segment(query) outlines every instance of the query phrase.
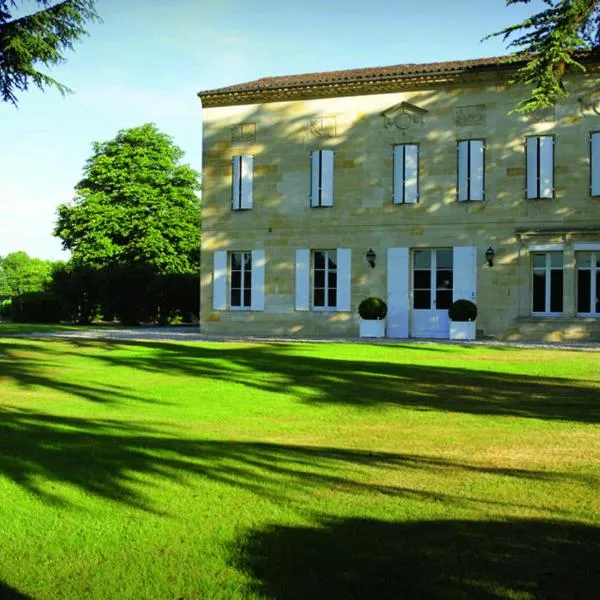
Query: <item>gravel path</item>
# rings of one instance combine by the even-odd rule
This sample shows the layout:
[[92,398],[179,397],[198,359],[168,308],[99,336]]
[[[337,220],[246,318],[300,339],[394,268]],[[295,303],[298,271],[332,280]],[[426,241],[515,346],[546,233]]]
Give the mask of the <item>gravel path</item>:
[[12,337],[46,338],[91,339],[137,340],[160,341],[187,341],[266,342],[270,343],[274,342],[349,343],[390,344],[426,344],[430,343],[454,345],[503,347],[530,348],[556,348],[600,352],[600,343],[596,342],[577,343],[573,342],[521,342],[486,340],[482,340],[466,342],[445,340],[426,340],[378,338],[344,338],[269,336],[222,336],[208,335],[200,333],[197,326],[187,327],[146,327],[124,328],[95,328],[78,330],[21,334],[16,334]]

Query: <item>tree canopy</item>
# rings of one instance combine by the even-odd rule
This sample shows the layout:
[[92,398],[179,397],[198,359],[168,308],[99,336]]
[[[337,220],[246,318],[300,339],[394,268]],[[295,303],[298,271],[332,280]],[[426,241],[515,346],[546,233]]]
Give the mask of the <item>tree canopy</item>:
[[[516,112],[529,112],[552,105],[559,99],[567,95],[563,77],[568,67],[585,70],[581,60],[581,52],[597,50],[600,46],[600,0],[544,0],[547,8],[535,14],[521,23],[508,27],[485,38],[500,36],[505,40],[512,39],[507,47],[515,49],[514,60],[526,60],[525,64],[518,70],[515,82],[533,86],[530,96],[522,100]],[[507,0],[507,5],[522,3],[528,4],[531,0]]]
[[197,270],[199,263],[199,235],[200,213],[199,200],[196,192],[199,188],[199,174],[188,166],[179,164],[183,154],[168,135],[160,132],[153,123],[119,131],[115,138],[107,142],[93,143],[93,153],[85,165],[84,178],[76,185],[76,197],[72,202],[58,206],[58,218],[54,234],[62,239],[64,248],[72,251],[72,259],[76,264],[93,267],[105,267],[111,265],[145,266],[157,273],[182,273]]
[[55,262],[30,257],[25,251],[17,251],[0,258],[0,295],[5,296],[14,296],[26,292],[34,292],[41,291],[50,281]]
[[23,7],[26,3],[21,0],[0,0],[0,96],[3,101],[18,105],[17,93],[27,91],[31,83],[41,89],[52,87],[57,89],[63,94],[70,92],[69,88],[37,68],[39,64],[47,68],[65,61],[64,51],[73,47],[73,43],[87,35],[85,25],[90,22],[100,20],[94,8],[95,0],[64,0],[56,3],[51,0],[31,0],[40,9],[30,14],[23,14]]

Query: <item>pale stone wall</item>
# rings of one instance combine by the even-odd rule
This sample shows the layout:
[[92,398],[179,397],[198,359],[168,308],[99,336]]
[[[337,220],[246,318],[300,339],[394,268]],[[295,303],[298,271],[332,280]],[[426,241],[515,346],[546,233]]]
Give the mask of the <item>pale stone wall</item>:
[[[589,133],[600,128],[600,116],[591,108],[583,109],[579,98],[593,98],[599,76],[594,72],[568,81],[570,97],[541,119],[509,113],[525,92],[493,82],[361,96],[283,102],[204,109],[204,161],[202,207],[201,329],[208,333],[256,333],[355,336],[358,331],[357,303],[371,294],[386,298],[386,250],[390,247],[447,247],[464,245],[477,246],[477,278],[478,330],[486,335],[518,337],[518,318],[531,315],[529,246],[533,243],[565,243],[565,318],[575,314],[574,241],[600,242],[600,198],[589,197]],[[352,312],[297,312],[294,308],[294,253],[296,248],[352,248]],[[212,260],[214,251],[264,249],[266,254],[265,312],[212,311]],[[525,200],[525,137],[542,134],[555,135],[555,199]],[[485,139],[485,202],[458,202],[456,196],[457,168],[456,140],[473,138]],[[392,205],[392,145],[411,142],[420,144],[420,202],[415,205]],[[310,150],[335,149],[334,207],[309,208]],[[240,154],[254,154],[254,208],[248,212],[231,211],[231,157]],[[404,101],[425,110],[422,120],[398,113],[387,118],[381,114]],[[376,268],[369,268],[364,255],[372,247],[378,255]],[[494,267],[488,267],[483,253],[491,245],[496,253]],[[534,233],[554,228],[554,233]]]

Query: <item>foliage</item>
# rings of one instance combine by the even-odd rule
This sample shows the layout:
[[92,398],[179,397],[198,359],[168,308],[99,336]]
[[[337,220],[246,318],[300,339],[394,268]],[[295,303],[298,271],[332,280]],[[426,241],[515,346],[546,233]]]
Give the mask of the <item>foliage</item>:
[[600,597],[598,504],[600,424],[598,353],[534,348],[470,348],[428,343],[372,345],[344,344],[177,343],[79,339],[66,340],[2,338],[0,346],[0,530],[9,543],[0,544],[0,596],[74,600],[189,598],[596,598]]
[[462,322],[475,321],[478,313],[476,304],[469,300],[465,299],[458,299],[452,303],[448,311],[451,320],[457,322]]
[[387,311],[387,304],[381,298],[375,297],[368,297],[360,302],[358,309],[359,314],[362,319],[369,320],[379,320],[385,318]]
[[68,88],[37,68],[38,64],[48,67],[64,62],[64,51],[73,48],[73,43],[87,35],[85,27],[87,23],[100,20],[94,8],[95,0],[64,0],[56,3],[51,0],[33,0],[40,9],[31,14],[23,14],[23,8],[27,6],[23,0],[0,0],[0,96],[2,100],[17,105],[17,93],[27,91],[31,82],[41,90],[52,86],[63,94],[71,92]]
[[25,251],[17,251],[0,258],[0,295],[17,295],[23,292],[31,292],[42,291],[49,282],[51,278],[54,262],[30,257]]
[[71,251],[74,262],[81,265],[98,268],[113,265],[145,265],[160,273],[182,273],[196,270],[199,263],[199,225],[200,221],[199,200],[195,193],[199,186],[197,173],[188,166],[178,164],[183,154],[168,135],[159,132],[153,123],[120,131],[114,139],[107,142],[93,144],[93,154],[86,163],[84,177],[76,186],[76,196],[73,202],[58,206],[58,218],[54,234],[62,239],[64,248]]
[[64,312],[64,308],[59,298],[53,293],[46,291],[39,291],[35,292],[26,292],[18,296],[12,298],[10,316],[10,320],[16,323],[57,323],[63,318]]
[[[530,96],[521,101],[517,112],[528,112],[553,105],[558,99],[568,95],[562,78],[569,67],[586,71],[578,54],[582,50],[598,49],[600,45],[600,0],[543,0],[548,7],[520,23],[506,28],[485,38],[502,36],[505,41],[512,36],[516,36],[508,45],[518,50],[511,60],[526,60],[525,65],[518,70],[515,81],[534,86]],[[507,5],[530,2],[530,0],[507,0]]]

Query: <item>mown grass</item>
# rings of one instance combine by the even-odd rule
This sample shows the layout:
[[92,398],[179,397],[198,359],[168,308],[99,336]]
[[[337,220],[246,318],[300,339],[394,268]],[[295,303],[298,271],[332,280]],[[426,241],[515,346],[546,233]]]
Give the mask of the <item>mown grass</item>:
[[70,599],[331,598],[465,597],[480,598],[587,598],[600,596],[597,566],[600,562],[600,354],[595,352],[476,348],[436,345],[167,343],[1,338],[0,344],[0,598]]

